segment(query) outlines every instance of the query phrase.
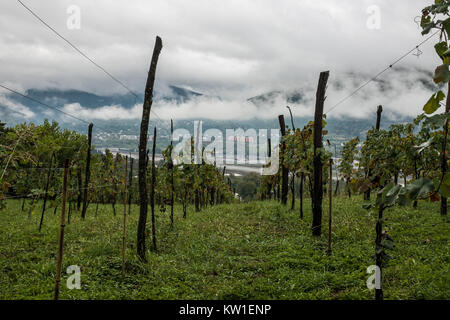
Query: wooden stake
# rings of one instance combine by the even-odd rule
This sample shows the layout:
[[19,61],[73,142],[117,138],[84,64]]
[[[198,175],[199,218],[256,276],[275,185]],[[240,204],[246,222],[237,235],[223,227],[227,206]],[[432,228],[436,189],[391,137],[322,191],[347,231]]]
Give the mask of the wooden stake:
[[293,132],[296,130],[294,123],[293,115],[290,107],[288,106],[286,107],[288,108],[290,115],[291,121]]
[[128,156],[126,156],[125,161],[125,166],[124,187],[124,211],[123,226],[122,247],[122,276],[125,276],[125,261],[126,241],[126,228],[127,210],[126,205],[127,207],[127,185],[126,181],[128,173]]
[[157,64],[162,47],[162,41],[160,37],[156,37],[156,40],[151,63],[148,75],[145,91],[145,95],[140,132],[139,155],[139,185],[140,207],[140,211],[137,234],[137,252],[141,260],[145,260],[146,254],[146,245],[145,245],[147,216],[148,210],[147,178],[146,156],[148,131],[151,108],[153,100],[153,91]]
[[[442,176],[443,178],[446,174],[447,170],[447,148],[448,132],[448,128],[449,122],[447,117],[443,130],[443,134],[444,138],[442,143],[441,160],[441,166]],[[440,212],[442,216],[446,216],[448,208],[447,203],[447,198],[445,197],[441,197],[441,207]],[[445,113],[448,113],[450,110],[450,82],[448,85],[448,92],[446,102]]]
[[173,121],[171,118],[171,143],[170,141],[171,151],[169,165],[171,173],[171,213],[170,217],[171,221],[171,226],[173,229],[174,221],[174,168],[172,156],[173,142]]
[[[339,180],[340,182],[337,168],[337,162],[336,164],[336,185],[334,193],[334,197],[336,197],[338,193],[339,185]],[[335,159],[337,159],[337,156],[336,145],[334,146],[335,152]]]
[[128,188],[129,192],[128,201],[128,214],[129,216],[131,211],[132,193],[132,186],[133,170],[133,166],[134,160],[131,156],[131,153],[130,155],[130,159],[131,161],[130,166],[129,181]]
[[299,203],[300,209],[300,218],[302,221],[303,217],[303,193],[304,179],[305,177],[304,172],[301,172],[300,182],[299,191],[300,205]]
[[77,185],[78,189],[77,204],[77,211],[80,211],[81,207],[82,195],[82,181],[81,164],[79,160],[78,164],[77,173],[77,181],[78,181]]
[[[289,173],[287,167],[285,166],[284,159],[284,155],[286,147],[286,145],[284,141],[283,141],[281,145],[281,150],[282,154],[281,158],[282,172],[282,182],[281,199],[281,203],[284,205],[288,204],[287,203],[288,189],[288,178],[289,180],[288,173]],[[283,138],[286,134],[285,121],[283,115],[279,115],[279,122],[282,136]]]
[[69,159],[66,159],[64,166],[64,174],[63,183],[62,198],[61,219],[61,223],[59,237],[59,245],[57,265],[56,282],[55,287],[54,300],[59,300],[59,289],[61,278],[62,263],[63,255],[64,234],[65,224],[65,212],[66,208],[67,190],[67,180],[68,175]]
[[153,248],[155,252],[157,251],[156,232],[155,214],[154,210],[155,202],[155,191],[156,177],[155,156],[157,130],[155,126],[154,131],[154,136],[152,152],[152,165],[151,186],[150,201],[151,209],[152,231]]
[[[381,105],[377,107],[377,117],[375,130],[379,131],[381,123],[381,116],[383,109]],[[364,196],[364,200],[370,200],[371,192],[370,186],[366,192],[365,192]],[[372,174],[372,170],[370,168],[368,171],[368,178],[369,180]]]
[[51,158],[49,167],[47,175],[47,178],[45,190],[44,199],[41,217],[39,227],[39,231],[40,233],[43,224],[44,214],[45,214],[46,204],[48,196],[48,192],[49,184],[52,170],[53,160],[55,158],[55,154],[53,151]]
[[90,123],[88,129],[88,146],[86,158],[85,180],[84,188],[83,193],[83,204],[81,216],[83,220],[84,219],[86,214],[88,204],[87,201],[88,191],[90,176],[90,163],[91,155],[92,139],[92,135],[93,125],[94,124]]
[[313,211],[312,234],[315,236],[321,236],[322,216],[322,198],[323,200],[322,169],[321,153],[320,151],[323,146],[322,139],[322,130],[323,112],[327,82],[329,77],[329,71],[320,73],[320,75],[316,97],[314,125],[314,176],[312,207]]
[[331,158],[329,161],[329,193],[329,210],[328,229],[328,245],[327,254],[331,256],[332,251],[331,246],[332,224],[332,171],[333,161]]
[[383,203],[381,203],[379,208],[379,212],[378,219],[376,225],[376,265],[378,268],[377,273],[379,270],[380,276],[379,274],[380,288],[375,288],[375,298],[378,302],[379,301],[383,300],[382,279],[382,254],[377,250],[382,247],[381,246],[382,242],[382,226],[383,212],[385,208]]

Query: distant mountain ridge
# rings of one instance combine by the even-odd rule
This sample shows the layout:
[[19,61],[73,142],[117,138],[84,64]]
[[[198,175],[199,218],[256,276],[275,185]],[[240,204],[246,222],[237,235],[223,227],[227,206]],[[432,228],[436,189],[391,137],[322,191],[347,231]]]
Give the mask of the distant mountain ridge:
[[304,93],[300,90],[291,90],[289,91],[272,91],[256,96],[252,97],[246,100],[257,106],[268,104],[273,104],[280,100],[287,103],[298,104],[304,101],[305,97]]
[[[138,98],[136,98],[132,93],[109,95],[98,95],[96,94],[78,90],[67,90],[51,89],[45,90],[31,89],[26,91],[26,94],[40,101],[47,103],[54,103],[51,105],[60,106],[68,104],[78,103],[85,108],[95,108],[113,105],[119,105],[128,108],[132,107],[137,103],[142,103],[144,100],[144,94],[137,94]],[[155,101],[161,100],[168,101],[172,101],[176,103],[181,103],[189,100],[195,97],[202,96],[203,94],[180,87],[170,85],[162,94],[156,90],[154,95]],[[19,96],[10,95],[7,97],[25,105],[30,105],[30,101]]]
[[[44,90],[38,89],[29,89],[24,93],[29,97],[47,104],[53,107],[61,109],[66,105],[73,104],[78,104],[86,109],[95,109],[107,106],[119,106],[127,109],[131,109],[137,104],[142,104],[144,100],[144,94],[137,94],[137,98],[133,93],[106,95],[101,95],[84,91],[71,89],[72,90],[48,89]],[[51,116],[49,109],[36,102],[21,96],[11,93],[7,93],[4,95],[0,95],[0,118],[5,122],[14,124],[22,122],[26,120],[38,123]],[[177,104],[186,102],[196,97],[204,96],[203,94],[184,88],[177,86],[170,85],[159,91],[155,89],[154,98],[155,103],[160,102],[167,102]],[[31,120],[29,114],[34,114]]]

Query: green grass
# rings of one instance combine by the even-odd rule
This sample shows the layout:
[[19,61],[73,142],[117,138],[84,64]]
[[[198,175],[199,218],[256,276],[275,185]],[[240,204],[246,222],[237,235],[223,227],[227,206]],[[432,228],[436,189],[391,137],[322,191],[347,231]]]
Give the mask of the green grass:
[[[138,207],[134,205],[128,221],[126,277],[121,276],[121,254],[122,206],[117,205],[117,217],[113,216],[111,205],[101,206],[95,218],[95,204],[89,207],[86,220],[82,222],[77,211],[73,212],[71,224],[66,226],[61,292],[60,299],[373,299],[374,293],[366,287],[367,267],[374,264],[375,214],[362,209],[360,197],[351,199],[339,198],[334,202],[333,251],[331,256],[326,256],[327,228],[325,212],[323,236],[319,238],[312,237],[310,200],[306,200],[305,219],[300,222],[297,208],[293,213],[275,202],[259,202],[211,207],[195,214],[190,206],[187,220],[182,219],[181,207],[176,207],[175,228],[170,230],[168,212],[157,214],[158,253],[148,252],[148,263],[140,262],[136,255],[136,235]],[[386,299],[450,299],[449,250],[450,224],[439,215],[438,204],[421,203],[418,210],[407,208],[386,209],[386,228],[397,245],[391,253],[394,257],[384,270],[383,288]],[[39,234],[40,205],[29,220],[27,211],[21,212],[21,201],[8,201],[6,210],[0,211],[0,299],[52,299],[55,279],[60,210],[55,216],[52,209],[47,211],[43,231]],[[66,289],[66,268],[70,265],[81,266],[82,290]]]

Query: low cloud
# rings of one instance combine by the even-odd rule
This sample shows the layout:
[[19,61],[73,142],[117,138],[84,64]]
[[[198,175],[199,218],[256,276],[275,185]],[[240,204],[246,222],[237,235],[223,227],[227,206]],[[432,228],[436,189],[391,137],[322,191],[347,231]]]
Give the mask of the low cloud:
[[35,115],[36,114],[27,107],[8,98],[4,95],[0,95],[0,106],[4,109],[2,113],[2,116],[6,118],[22,118],[27,119],[25,120],[32,119]]
[[[324,110],[328,117],[339,118],[343,117],[362,118],[372,117],[376,111],[378,105],[383,105],[384,115],[394,120],[406,117],[413,117],[421,113],[423,106],[429,98],[429,96],[439,88],[431,84],[431,75],[421,70],[399,69],[393,69],[384,74],[380,79],[373,81],[340,105],[336,106],[341,100],[350,95],[370,78],[359,74],[346,74],[340,79],[333,79],[329,82]],[[158,100],[153,103],[152,109],[163,120],[201,119],[226,120],[275,119],[278,115],[287,113],[286,105],[290,105],[295,117],[313,117],[314,113],[316,87],[310,83],[305,83],[301,89],[290,91],[276,91],[269,95],[263,95],[264,99],[258,99],[250,101],[246,99],[232,99],[204,96],[193,97],[187,101],[180,103],[168,100]],[[70,104],[64,106],[64,111],[86,119],[117,120],[140,120],[142,116],[142,104],[138,104],[129,109],[118,105],[101,107],[94,109],[83,108],[80,104]],[[295,94],[300,94],[302,98],[298,103],[290,103],[286,101]]]
[[142,105],[136,105],[129,109],[123,107],[118,105],[109,106],[105,106],[98,108],[93,109],[91,108],[84,108],[78,103],[73,104],[68,104],[63,107],[63,111],[70,114],[75,115],[80,118],[84,119],[95,120],[129,120],[138,119],[142,117]]

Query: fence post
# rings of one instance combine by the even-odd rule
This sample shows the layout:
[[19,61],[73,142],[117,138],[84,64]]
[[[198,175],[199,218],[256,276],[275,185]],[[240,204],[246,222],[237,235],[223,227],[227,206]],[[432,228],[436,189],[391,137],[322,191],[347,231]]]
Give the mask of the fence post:
[[131,211],[132,193],[132,185],[133,171],[133,167],[134,159],[133,159],[130,154],[130,171],[129,176],[128,191],[129,189],[128,196],[128,215],[130,215]]
[[82,214],[81,213],[82,219],[84,219],[86,214],[87,208],[87,201],[88,189],[90,177],[90,162],[91,156],[92,134],[93,125],[94,124],[90,123],[88,129],[88,146],[86,162],[85,181],[84,193],[83,197],[83,201]]
[[45,214],[46,204],[48,196],[48,192],[49,184],[52,170],[53,160],[55,157],[55,152],[53,152],[50,160],[50,164],[48,169],[46,185],[45,190],[44,199],[41,217],[39,227],[39,231],[40,233],[43,224],[44,214]]
[[[282,182],[281,199],[281,203],[284,205],[288,204],[287,203],[288,187],[288,170],[285,165],[284,160],[284,155],[286,147],[286,145],[284,141],[282,141],[281,145],[281,149],[282,157],[281,155],[282,175]],[[282,137],[283,138],[285,137],[286,133],[284,116],[283,115],[279,115],[279,121]]]
[[156,177],[155,156],[156,144],[157,130],[155,126],[154,131],[154,136],[152,152],[152,170],[151,185],[151,189],[150,198],[152,227],[152,232],[153,248],[155,252],[157,251],[156,234],[156,229],[155,214],[154,210],[155,202],[155,191]]
[[323,112],[327,82],[329,77],[329,71],[321,72],[316,95],[316,99],[314,123],[314,177],[313,192],[312,207],[313,211],[312,234],[315,236],[321,236],[322,214],[323,184],[322,170],[321,151],[323,146],[322,139],[322,130]]
[[[381,105],[379,105],[377,109],[377,113],[376,128],[375,126],[376,131],[378,131],[380,130],[381,120],[381,116],[383,109]],[[364,200],[370,200],[371,192],[370,186],[366,192],[365,192],[364,196]],[[372,170],[370,168],[368,171],[368,178],[369,180],[372,174]]]
[[331,158],[329,161],[329,193],[329,208],[328,227],[328,245],[327,254],[331,256],[332,251],[331,246],[332,224],[332,171],[333,161]]
[[126,156],[125,161],[125,165],[124,186],[124,211],[123,226],[122,247],[122,276],[126,275],[125,274],[125,260],[126,240],[126,228],[127,208],[126,209],[127,202],[127,183],[126,181],[128,173],[128,156]]
[[[447,165],[447,148],[448,132],[448,128],[449,122],[447,117],[443,130],[443,135],[444,137],[442,145],[441,157],[441,166],[442,176],[444,177],[446,174],[448,168]],[[445,197],[441,197],[441,207],[440,212],[442,216],[446,216],[448,208],[447,207],[447,198]],[[450,82],[448,85],[448,92],[446,102],[445,113],[447,114],[450,110]]]
[[145,91],[145,96],[143,108],[143,112],[140,131],[139,156],[139,185],[140,207],[140,211],[137,234],[137,252],[139,257],[143,260],[145,260],[146,253],[145,236],[147,219],[148,207],[147,182],[147,168],[146,161],[147,141],[150,113],[153,100],[153,91],[157,64],[160,53],[162,49],[162,40],[157,35],[147,81]]
[[57,265],[56,281],[55,288],[54,296],[54,300],[59,300],[59,287],[61,279],[62,262],[63,256],[64,233],[65,225],[65,212],[66,208],[67,188],[67,180],[69,163],[69,159],[65,159],[63,184],[62,197],[61,221],[59,237],[59,245]]
[[173,229],[174,221],[174,168],[172,156],[173,142],[173,121],[171,118],[171,139],[170,144],[171,148],[170,149],[171,151],[169,165],[171,172],[171,213],[170,217],[171,221],[171,226]]

